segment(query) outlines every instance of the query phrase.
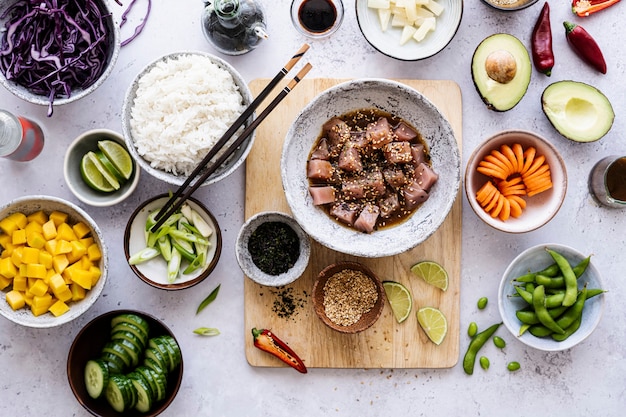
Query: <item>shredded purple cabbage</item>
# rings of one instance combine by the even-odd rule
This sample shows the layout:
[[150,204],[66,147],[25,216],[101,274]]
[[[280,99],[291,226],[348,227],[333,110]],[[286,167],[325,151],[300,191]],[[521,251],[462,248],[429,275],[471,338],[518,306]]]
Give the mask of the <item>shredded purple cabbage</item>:
[[97,81],[104,71],[108,62],[110,43],[110,34],[105,20],[108,16],[104,15],[94,0],[19,0],[7,9],[0,17],[6,23],[0,43],[0,69],[8,80],[16,82],[35,94],[48,97],[49,101],[48,117],[52,115],[54,99],[58,98],[70,97],[73,91],[87,88]]
[[[148,0],[147,8],[146,13],[142,21],[135,29],[134,33],[127,39],[121,42],[121,46],[125,46],[134,40],[141,32],[145,26],[147,22],[151,9],[151,0]],[[127,8],[122,15],[120,25],[120,29],[127,21],[127,16],[135,4],[137,0],[132,0]]]

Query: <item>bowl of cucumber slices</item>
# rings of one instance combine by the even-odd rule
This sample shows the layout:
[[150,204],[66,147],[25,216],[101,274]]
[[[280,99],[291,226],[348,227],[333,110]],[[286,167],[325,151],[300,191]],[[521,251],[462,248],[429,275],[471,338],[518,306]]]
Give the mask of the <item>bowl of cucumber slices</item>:
[[126,416],[156,416],[163,412],[175,398],[181,384],[183,372],[183,359],[180,347],[173,333],[160,321],[149,314],[132,310],[115,310],[103,314],[93,320],[80,330],[70,348],[67,364],[67,374],[71,389],[79,403],[94,416],[118,416],[122,413]]

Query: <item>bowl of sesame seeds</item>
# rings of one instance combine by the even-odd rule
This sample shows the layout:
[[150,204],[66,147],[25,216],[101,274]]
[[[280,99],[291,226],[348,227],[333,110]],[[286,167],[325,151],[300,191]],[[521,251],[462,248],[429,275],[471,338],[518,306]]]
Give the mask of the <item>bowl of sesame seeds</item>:
[[385,303],[385,293],[380,279],[366,266],[357,262],[351,262],[346,261],[332,264],[323,269],[318,275],[313,287],[312,298],[314,309],[319,318],[331,329],[344,333],[351,334],[363,331],[370,327],[377,321],[381,314]]

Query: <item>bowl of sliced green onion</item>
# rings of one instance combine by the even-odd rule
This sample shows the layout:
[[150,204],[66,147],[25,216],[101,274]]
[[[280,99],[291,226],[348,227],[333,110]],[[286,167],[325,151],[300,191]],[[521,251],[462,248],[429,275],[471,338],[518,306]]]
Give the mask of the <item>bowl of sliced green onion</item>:
[[204,204],[191,197],[155,231],[150,230],[156,223],[156,215],[169,199],[169,195],[162,194],[146,201],[133,212],[126,227],[124,237],[124,251],[129,266],[140,279],[153,287],[166,290],[179,290],[191,287],[199,283],[209,276],[216,266],[220,256],[222,247],[222,238],[220,229],[216,219]]

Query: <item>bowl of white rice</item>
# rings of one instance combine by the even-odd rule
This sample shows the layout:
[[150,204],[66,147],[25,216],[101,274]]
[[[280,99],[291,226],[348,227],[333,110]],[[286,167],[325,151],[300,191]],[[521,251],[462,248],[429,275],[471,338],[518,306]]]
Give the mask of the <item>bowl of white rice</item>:
[[[138,74],[127,92],[122,111],[122,130],[128,149],[141,168],[154,177],[171,184],[180,186],[213,146],[252,101],[252,95],[242,76],[227,62],[213,55],[202,52],[177,52],[163,56],[149,64]],[[223,179],[233,172],[244,162],[252,147],[255,136],[254,131],[243,143],[202,185],[208,185]],[[252,115],[245,124],[247,125],[253,121]],[[220,156],[220,151],[214,159]]]

